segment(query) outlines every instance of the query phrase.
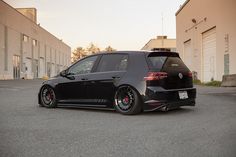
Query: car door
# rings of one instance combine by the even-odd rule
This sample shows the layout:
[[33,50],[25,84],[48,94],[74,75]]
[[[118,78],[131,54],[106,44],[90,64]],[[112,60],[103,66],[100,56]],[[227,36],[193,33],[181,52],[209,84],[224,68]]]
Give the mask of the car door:
[[59,103],[83,103],[85,102],[87,98],[86,92],[86,84],[88,76],[91,72],[95,64],[98,57],[99,56],[93,56],[82,59],[67,69],[66,74],[62,79],[61,84],[60,82],[57,86],[57,90],[62,100],[59,101]]
[[115,91],[116,86],[117,86],[122,79],[122,78],[126,73],[126,71],[128,63],[128,55],[126,54],[104,54],[101,58],[94,73],[90,74],[88,80],[89,80],[87,86],[87,94],[90,99],[90,103],[95,103],[99,105],[104,107],[113,103],[113,98]]

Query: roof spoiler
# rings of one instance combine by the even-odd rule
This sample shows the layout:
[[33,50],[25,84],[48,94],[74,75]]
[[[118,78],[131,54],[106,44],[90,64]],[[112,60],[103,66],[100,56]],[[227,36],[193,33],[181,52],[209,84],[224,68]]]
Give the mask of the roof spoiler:
[[160,52],[160,51],[157,52],[153,51],[155,52],[151,52],[146,56],[150,57],[161,56],[174,57],[179,57],[179,54],[175,52],[162,52],[164,51]]

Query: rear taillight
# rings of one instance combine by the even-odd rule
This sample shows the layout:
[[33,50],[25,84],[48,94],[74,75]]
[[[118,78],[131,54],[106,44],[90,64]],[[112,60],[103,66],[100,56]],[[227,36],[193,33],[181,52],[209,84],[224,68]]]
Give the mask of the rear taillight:
[[147,76],[143,78],[147,81],[156,80],[160,80],[168,77],[167,73],[165,72],[149,72]]
[[192,78],[192,72],[188,72],[188,77]]

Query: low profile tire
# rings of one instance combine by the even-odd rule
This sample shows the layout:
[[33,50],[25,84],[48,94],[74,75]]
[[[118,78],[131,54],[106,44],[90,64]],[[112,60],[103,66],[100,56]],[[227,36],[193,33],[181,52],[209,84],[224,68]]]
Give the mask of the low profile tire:
[[51,108],[55,108],[57,105],[56,100],[56,96],[54,91],[53,88],[52,88],[49,86],[43,86],[40,93],[41,105],[44,107]]
[[137,114],[141,112],[141,103],[139,95],[135,90],[128,86],[122,86],[120,87],[119,87],[115,94],[115,109],[122,114],[127,115],[132,115]]

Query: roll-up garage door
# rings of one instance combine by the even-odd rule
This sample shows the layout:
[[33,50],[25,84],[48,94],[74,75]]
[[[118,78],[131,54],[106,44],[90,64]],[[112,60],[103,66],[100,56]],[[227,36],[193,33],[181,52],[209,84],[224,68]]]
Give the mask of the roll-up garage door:
[[191,40],[187,40],[189,41],[184,42],[184,61],[188,68],[192,71],[192,63],[193,65],[192,60],[192,53],[191,44]]
[[42,77],[45,75],[45,65],[44,58],[42,58],[40,57],[39,67],[41,68],[39,68],[40,76],[39,75],[40,79]]
[[215,79],[216,77],[216,29],[214,28],[208,31],[203,33],[202,36],[202,42],[203,60],[203,80],[204,82],[208,82]]

